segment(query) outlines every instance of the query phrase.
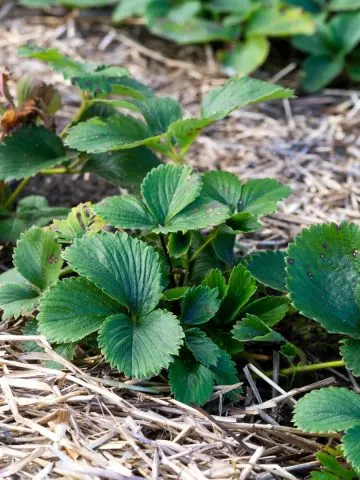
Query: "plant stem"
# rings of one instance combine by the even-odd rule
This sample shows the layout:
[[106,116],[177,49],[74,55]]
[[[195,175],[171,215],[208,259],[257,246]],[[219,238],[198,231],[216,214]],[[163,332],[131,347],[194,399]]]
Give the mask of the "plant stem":
[[30,177],[23,179],[11,194],[6,201],[3,206],[6,210],[9,206],[11,206],[18,196],[28,183],[30,179]]
[[74,173],[69,171],[66,167],[59,167],[57,168],[53,168],[41,170],[40,174],[41,173],[45,175],[52,175],[59,174]]
[[170,284],[172,288],[175,288],[176,286],[175,278],[173,272],[173,267],[172,263],[171,258],[168,252],[164,235],[161,232],[159,235],[162,248],[164,252],[170,271]]
[[[306,365],[294,366],[282,369],[278,372],[282,375],[291,375],[304,372],[309,372],[314,371],[331,368],[338,368],[345,366],[344,360],[337,360],[333,361],[312,364]],[[273,373],[271,372],[264,373],[269,376]]]

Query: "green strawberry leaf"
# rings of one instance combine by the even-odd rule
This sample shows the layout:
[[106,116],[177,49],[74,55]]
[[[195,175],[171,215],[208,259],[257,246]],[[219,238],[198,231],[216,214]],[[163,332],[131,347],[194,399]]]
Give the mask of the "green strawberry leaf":
[[342,440],[342,444],[344,452],[346,458],[355,469],[360,470],[360,425],[354,425],[346,431],[344,436]]
[[184,295],[181,306],[181,313],[180,320],[182,324],[189,325],[196,325],[205,323],[214,317],[220,306],[220,301],[218,298],[218,293],[217,289],[211,289],[208,287],[199,285],[189,288]]
[[340,333],[347,334],[355,338],[360,338],[359,266],[358,250],[360,243],[360,228],[353,224],[344,223],[339,226],[332,224],[316,225],[302,232],[288,249],[287,268],[287,284],[291,300],[294,305],[302,314],[319,322],[331,333]]
[[219,230],[212,242],[215,253],[220,260],[224,262],[227,266],[232,267],[235,261],[235,254],[234,250],[235,246],[235,242],[236,236],[232,233],[234,232],[228,233],[228,228],[226,227]]
[[202,405],[209,399],[213,391],[214,377],[212,372],[202,364],[198,363],[190,363],[185,361],[180,358],[176,358],[169,368],[169,380],[172,392],[177,400],[187,404]]
[[277,207],[277,203],[290,195],[291,191],[288,187],[281,184],[277,181],[272,179],[257,179],[253,180],[250,180],[241,186],[241,194],[238,208],[240,212],[244,211],[252,214],[258,216],[266,215],[274,212]]
[[197,361],[208,367],[212,365],[215,366],[219,357],[220,353],[220,349],[201,329],[197,328],[191,328],[185,331],[185,343],[187,347],[192,353]]
[[159,257],[155,250],[143,242],[124,233],[113,233],[106,232],[90,238],[86,236],[76,240],[73,245],[65,250],[64,257],[79,274],[87,278],[111,297],[128,308],[130,313],[139,316],[144,315],[152,311],[157,305],[161,297],[161,267]]
[[346,388],[329,387],[313,391],[302,398],[297,404],[295,408],[294,422],[296,426],[307,432],[322,433],[347,430],[347,429],[356,425],[360,425],[360,395]]
[[301,84],[302,86],[307,92],[312,93],[323,88],[339,75],[340,75],[345,66],[344,54],[340,52],[337,56],[331,55],[313,55],[306,58],[302,65],[304,74]]
[[166,225],[179,213],[186,207],[192,203],[200,194],[202,185],[201,176],[193,171],[191,167],[187,166],[174,166],[169,164],[167,165],[162,165],[148,173],[143,182],[141,190],[144,201],[155,219],[157,225]]
[[[237,372],[235,363],[232,361],[231,356],[222,350],[220,350],[220,355],[218,358],[216,365],[211,365],[209,368],[213,374],[216,384],[221,385],[232,385],[240,383],[239,377]],[[238,389],[234,392],[232,392],[231,397],[235,392],[240,393],[242,389]]]
[[104,75],[103,71],[99,71],[81,76],[71,78],[72,84],[96,97],[105,95],[114,94],[131,97],[139,99],[143,99],[152,96],[153,92],[148,87],[134,79],[128,76],[127,72],[124,68],[125,75],[113,76]]
[[331,454],[329,454],[322,452],[317,453],[316,457],[326,469],[330,472],[335,475],[335,480],[356,480],[357,476],[354,471],[343,467],[337,459],[336,457],[339,452],[328,449]]
[[38,316],[39,328],[49,341],[58,343],[75,342],[98,330],[104,322],[106,318],[121,311],[121,306],[86,279],[79,277],[72,277],[59,282],[50,288],[46,295],[42,297],[39,308],[40,312]]
[[226,225],[232,229],[233,234],[245,232],[249,232],[258,230],[261,225],[258,220],[256,216],[250,213],[246,212],[241,212],[233,215],[226,221]]
[[249,38],[241,42],[239,41],[234,43],[231,48],[221,53],[220,58],[222,65],[222,70],[229,76],[237,74],[246,75],[250,74],[263,64],[268,56],[270,49],[270,42],[263,36],[257,35]]
[[257,289],[255,280],[251,275],[247,268],[242,265],[237,265],[231,272],[225,296],[222,301],[218,316],[222,323],[228,323],[235,319],[241,309],[249,300],[253,295]]
[[34,286],[43,291],[58,280],[62,264],[61,253],[60,246],[57,241],[54,233],[50,231],[45,231],[38,228],[33,228],[23,234],[17,244],[13,259],[14,265],[20,274]]
[[246,265],[248,269],[255,278],[259,282],[270,288],[284,292],[287,292],[286,281],[286,275],[285,252],[268,250],[268,251],[257,252],[246,258]]
[[222,171],[210,171],[203,174],[203,189],[202,193],[210,198],[230,207],[234,213],[236,209],[240,200],[241,190],[241,183],[238,177],[230,172]]
[[114,23],[118,23],[131,17],[140,16],[145,16],[146,7],[150,0],[122,0],[116,7],[114,11],[112,16],[112,20]]
[[360,31],[359,27],[360,21],[360,12],[347,12],[345,13],[337,14],[330,20],[329,24],[329,28],[331,33],[333,37],[333,42],[336,47],[340,50],[346,54],[351,52],[356,46],[360,40]]
[[258,342],[280,342],[284,341],[283,336],[273,330],[263,321],[255,315],[247,314],[245,319],[238,321],[235,325],[232,330],[233,338],[241,342],[251,341]]
[[122,150],[91,155],[85,165],[84,170],[93,173],[102,177],[114,184],[125,188],[129,188],[138,190],[141,183],[148,172],[162,163],[161,161],[152,151],[145,147],[137,147],[126,150]]
[[202,283],[206,286],[212,289],[217,288],[220,300],[221,299],[222,300],[226,293],[227,285],[226,286],[226,281],[224,277],[219,269],[211,269],[207,274],[205,278]]
[[170,124],[167,135],[172,140],[182,149],[186,150],[194,141],[204,128],[216,121],[209,118],[188,118],[178,120]]
[[340,351],[347,368],[350,369],[355,376],[360,376],[360,340],[350,339],[346,339],[343,344],[340,348]]
[[10,136],[6,137],[4,141],[0,144],[0,180],[8,180],[19,179],[32,176],[44,169],[60,164],[67,160],[65,151],[61,139],[54,133],[41,126],[32,125],[28,126],[24,126]]
[[203,100],[201,111],[202,117],[210,118],[214,120],[223,118],[236,109],[264,101],[280,99],[293,97],[293,91],[282,87],[278,85],[265,82],[253,78],[245,77],[240,78],[231,78],[222,86],[211,90]]
[[12,318],[17,318],[27,313],[31,313],[39,302],[39,292],[32,286],[27,283],[6,283],[1,285],[0,292],[0,307],[3,311],[2,316],[2,320],[8,320]]
[[173,359],[173,356],[178,354],[184,334],[176,317],[171,313],[165,310],[156,310],[133,321],[124,314],[114,315],[108,318],[101,328],[99,335],[99,344],[106,360],[115,368],[129,376],[137,378],[146,378],[158,374],[163,368],[167,368]]
[[149,128],[151,135],[155,136],[163,134],[167,132],[170,124],[182,118],[182,110],[180,104],[174,99],[167,97],[156,97],[154,96],[141,101],[134,102],[138,109],[142,114]]
[[284,297],[276,297],[266,296],[268,297],[263,297],[252,302],[245,306],[245,307],[240,313],[240,315],[250,314],[255,316],[262,320],[264,323],[270,327],[274,326],[282,320],[285,316],[288,310],[289,304],[288,299]]
[[191,245],[191,234],[188,232],[182,233],[184,232],[176,232],[169,235],[167,248],[170,255],[175,258],[179,258],[187,253]]
[[144,204],[135,195],[125,195],[121,196],[115,196],[106,198],[99,204],[95,206],[95,210],[98,215],[110,224],[120,228],[143,229],[152,229],[156,227],[155,219],[152,216]]

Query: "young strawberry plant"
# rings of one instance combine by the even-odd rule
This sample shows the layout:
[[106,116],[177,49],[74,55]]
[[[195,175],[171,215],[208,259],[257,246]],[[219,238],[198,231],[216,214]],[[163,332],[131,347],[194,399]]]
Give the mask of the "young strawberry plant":
[[[360,274],[359,261],[360,228],[353,224],[344,223],[340,225],[330,224],[314,226],[302,232],[288,249],[287,264],[287,285],[292,303],[302,314],[319,322],[328,332],[345,335],[340,348],[344,364],[356,376],[360,376],[360,308],[359,285]],[[334,387],[312,392],[304,397],[297,405],[294,419],[297,426],[307,431],[315,432],[344,431],[343,444],[344,454],[354,468],[360,469],[360,395],[347,389]],[[328,367],[334,363],[329,362]]]
[[51,210],[45,199],[37,197],[22,200],[15,206],[16,199],[31,178],[38,173],[46,175],[91,172],[99,175],[119,186],[136,191],[145,175],[153,168],[163,163],[166,158],[182,164],[187,152],[198,135],[204,128],[225,117],[234,109],[260,102],[292,96],[292,91],[272,84],[249,78],[231,79],[222,86],[209,92],[202,101],[200,116],[192,118],[184,118],[180,104],[172,98],[158,96],[143,84],[132,78],[127,70],[121,67],[78,62],[61,54],[57,50],[25,46],[19,52],[21,56],[42,60],[55,70],[63,74],[80,92],[81,104],[78,111],[60,133],[56,133],[54,116],[60,105],[60,98],[54,88],[36,80],[25,78],[20,80],[17,86],[17,100],[12,99],[8,86],[8,74],[3,74],[1,92],[7,104],[1,117],[2,139],[0,150],[0,241],[16,241],[20,233],[33,225],[42,226],[48,222],[49,218],[66,214],[63,209]]
[[[210,398],[214,384],[235,386],[229,394],[236,399],[239,393],[239,379],[231,355],[242,351],[246,342],[270,342],[285,346],[287,341],[273,327],[285,317],[289,303],[285,297],[259,296],[255,279],[234,254],[235,235],[258,228],[261,215],[274,211],[277,203],[289,194],[289,189],[274,181],[266,179],[241,183],[235,175],[217,171],[199,174],[188,166],[159,165],[148,173],[141,184],[140,195],[129,194],[111,197],[96,205],[82,205],[73,209],[66,220],[57,220],[47,229],[33,228],[21,236],[14,253],[14,269],[1,276],[0,303],[5,319],[29,316],[37,319],[26,328],[40,332],[65,355],[74,356],[74,346],[96,336],[99,349],[111,366],[128,376],[140,379],[154,376],[167,369],[171,389],[177,399],[188,403],[202,404]],[[214,259],[208,263],[203,257],[210,251]],[[113,226],[114,233],[107,231]]]

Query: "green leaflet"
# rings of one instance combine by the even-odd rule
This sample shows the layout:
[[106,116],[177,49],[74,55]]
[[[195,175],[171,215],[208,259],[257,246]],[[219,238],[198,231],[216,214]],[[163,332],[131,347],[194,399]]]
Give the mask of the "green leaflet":
[[266,250],[268,251],[257,252],[246,258],[246,265],[248,269],[255,278],[258,281],[266,286],[283,292],[287,292],[286,282],[285,257],[285,252],[281,251],[276,251]]
[[147,315],[139,318],[134,321],[122,314],[109,317],[101,327],[99,335],[99,344],[106,359],[112,366],[130,376],[137,378],[146,378],[160,373],[161,369],[167,367],[173,359],[173,355],[177,355],[182,344],[183,332],[177,319],[173,314],[164,310],[155,310]]
[[167,247],[170,255],[175,258],[179,258],[187,253],[191,245],[191,232],[176,232],[169,235],[169,238]]
[[248,314],[255,315],[270,327],[272,327],[282,320],[285,316],[288,310],[289,304],[288,299],[284,297],[277,297],[265,296],[250,303],[246,305],[239,315]]
[[124,233],[110,233],[106,232],[90,238],[86,236],[76,240],[73,245],[65,250],[63,256],[77,272],[84,276],[118,302],[128,308],[129,312],[137,316],[145,315],[153,310],[160,300],[162,288],[161,283],[161,267],[158,255],[154,249],[143,242]]
[[13,318],[17,318],[26,313],[31,313],[39,302],[39,292],[32,286],[28,284],[7,283],[0,286],[0,307],[3,311],[2,317],[4,321]]
[[180,320],[183,325],[196,325],[208,322],[212,318],[214,317],[220,306],[220,301],[218,298],[218,293],[217,289],[211,289],[208,287],[199,285],[199,286],[192,287],[187,290],[183,298],[181,306],[181,313]]
[[354,425],[346,431],[342,441],[342,444],[345,456],[352,466],[359,471],[360,467],[360,425]]
[[202,405],[208,400],[213,390],[214,378],[213,373],[203,365],[199,363],[190,363],[185,361],[180,358],[176,358],[169,368],[169,378],[171,389],[175,396],[176,400],[189,404]]
[[207,274],[205,278],[202,283],[212,289],[217,288],[220,300],[221,299],[222,300],[226,293],[227,286],[226,283],[225,277],[224,277],[219,269],[211,269]]
[[270,51],[270,42],[264,37],[259,35],[259,36],[250,37],[244,41],[234,43],[233,48],[230,50],[223,52],[220,58],[222,62],[222,70],[228,75],[240,74],[247,75],[254,71],[264,63]]
[[151,135],[154,136],[163,134],[167,132],[170,125],[178,120],[182,119],[182,110],[180,104],[174,99],[167,97],[156,97],[154,96],[141,101],[134,102],[137,107],[142,114],[149,128]]
[[341,53],[336,56],[324,55],[309,56],[303,63],[304,77],[302,81],[302,86],[307,92],[311,93],[323,88],[342,72],[345,66],[344,55]]
[[360,340],[350,339],[346,339],[343,344],[340,348],[340,351],[347,368],[350,369],[355,376],[360,376]]
[[256,215],[264,215],[272,213],[276,210],[277,203],[290,195],[291,191],[288,187],[281,184],[275,180],[271,179],[257,179],[255,180],[250,180],[242,185],[239,206],[239,212],[244,211]]
[[314,391],[304,396],[298,403],[295,409],[294,422],[296,426],[307,432],[318,432],[343,431],[355,425],[360,425],[360,395],[346,388],[329,387]]
[[67,160],[65,151],[61,139],[54,133],[41,126],[31,125],[29,126],[24,126],[3,141],[0,145],[0,180],[6,180],[19,179],[32,176],[44,169],[60,164]]
[[235,339],[242,342],[250,341],[271,342],[280,342],[285,341],[281,334],[278,333],[271,329],[265,322],[255,315],[247,314],[243,320],[238,321],[235,325],[232,330],[232,334]]
[[203,193],[213,199],[230,207],[234,211],[237,209],[241,193],[241,183],[238,177],[230,172],[222,171],[210,171],[203,174]]
[[303,314],[321,323],[329,332],[347,334],[355,338],[360,338],[360,328],[359,277],[359,265],[358,250],[360,243],[360,229],[356,225],[344,223],[339,226],[332,224],[318,225],[302,232],[288,249],[287,266],[287,283],[291,299],[295,307]]
[[212,365],[216,367],[218,359],[220,355],[220,349],[201,329],[197,328],[191,328],[186,330],[185,335],[185,343],[188,348],[192,353],[197,361],[208,367]]
[[59,282],[54,285],[41,300],[39,308],[40,312],[38,316],[39,328],[49,341],[58,343],[73,342],[80,340],[91,333],[97,331],[101,326],[106,318],[117,313],[121,310],[121,306],[86,279],[79,277],[72,277]]

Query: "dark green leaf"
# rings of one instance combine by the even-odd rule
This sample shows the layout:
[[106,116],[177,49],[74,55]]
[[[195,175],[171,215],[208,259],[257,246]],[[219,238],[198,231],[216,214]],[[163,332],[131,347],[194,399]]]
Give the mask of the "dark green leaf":
[[222,300],[226,292],[226,288],[227,288],[225,279],[220,270],[218,269],[211,269],[207,274],[203,282],[204,285],[209,287],[212,289],[217,288],[219,294],[219,298]]
[[120,228],[128,228],[133,229],[137,228],[142,229],[151,229],[156,227],[156,222],[144,204],[134,195],[126,195],[122,196],[115,196],[106,198],[99,204],[95,208],[96,213],[107,222],[111,225]]
[[183,233],[183,232],[170,233],[167,247],[170,255],[175,258],[179,258],[187,253],[190,247],[191,243],[191,233],[187,232]]
[[288,310],[289,304],[287,297],[275,297],[267,296],[256,300],[250,303],[242,310],[241,315],[249,314],[254,315],[261,319],[264,323],[270,327],[272,327],[281,321],[285,316]]
[[186,325],[195,325],[205,323],[214,317],[220,306],[220,301],[218,298],[218,293],[217,289],[211,289],[208,287],[199,285],[188,289],[185,294],[182,300],[180,321]]
[[235,258],[234,248],[235,246],[235,235],[232,233],[227,233],[220,230],[213,240],[213,244],[214,250],[217,256],[226,264],[230,267],[234,264]]
[[329,23],[329,27],[330,31],[333,36],[333,42],[336,46],[338,50],[347,53],[351,52],[360,41],[360,12],[349,12],[336,15],[331,19]]
[[192,353],[197,361],[208,367],[212,365],[215,366],[219,357],[220,353],[220,349],[201,329],[197,328],[191,328],[185,331],[185,343],[188,348]]
[[258,179],[254,180],[250,180],[241,186],[241,195],[239,205],[239,211],[244,211],[252,214],[258,216],[269,214],[274,212],[277,207],[277,203],[290,195],[291,191],[289,187],[283,185],[277,181],[272,179]]
[[166,97],[156,97],[154,96],[143,100],[135,102],[135,104],[143,116],[149,128],[151,136],[160,135],[166,133],[171,123],[175,122],[182,118],[182,110],[180,104],[172,98]]
[[287,292],[286,282],[285,257],[285,252],[281,251],[273,251],[269,250],[267,251],[257,252],[246,258],[246,264],[248,269],[256,279],[258,281],[266,286],[283,292]]
[[273,330],[263,321],[258,317],[254,315],[247,314],[246,318],[237,322],[232,330],[233,337],[237,340],[243,342],[249,341],[272,342],[280,342],[285,341],[281,334],[278,333]]
[[323,88],[342,72],[344,68],[344,54],[339,54],[338,56],[320,55],[309,56],[303,63],[304,77],[302,81],[302,86],[307,92],[312,93]]
[[210,171],[203,174],[203,188],[202,193],[212,199],[228,206],[234,211],[236,210],[240,199],[241,191],[241,182],[237,176],[229,172],[218,170],[220,171]]
[[350,369],[355,376],[360,376],[360,340],[346,339],[340,349],[341,354],[343,358],[347,368]]

